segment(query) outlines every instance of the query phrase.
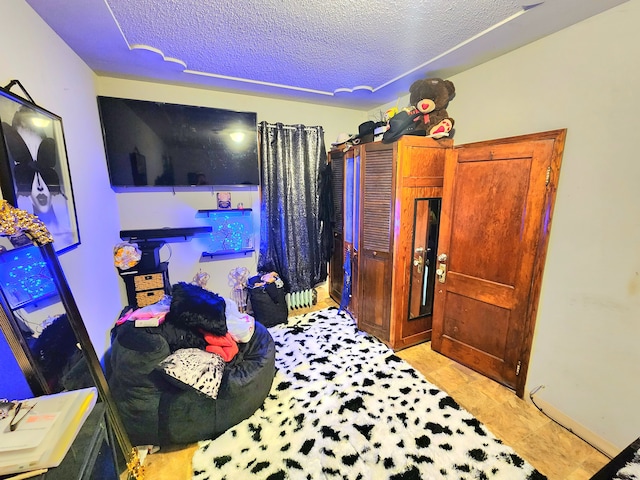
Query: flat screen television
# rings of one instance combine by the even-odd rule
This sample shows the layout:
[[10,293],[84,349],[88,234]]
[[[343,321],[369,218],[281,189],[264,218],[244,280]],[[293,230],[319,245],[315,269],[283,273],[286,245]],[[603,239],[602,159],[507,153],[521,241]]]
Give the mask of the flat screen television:
[[257,114],[252,112],[241,112],[208,107],[191,106],[102,96],[97,97],[111,187],[186,186],[213,185],[217,186],[258,185],[260,177],[258,155]]

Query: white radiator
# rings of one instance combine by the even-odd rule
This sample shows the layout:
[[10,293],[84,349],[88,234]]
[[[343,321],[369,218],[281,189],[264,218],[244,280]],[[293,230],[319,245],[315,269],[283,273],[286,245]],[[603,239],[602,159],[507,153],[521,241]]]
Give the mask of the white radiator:
[[313,289],[307,289],[302,291],[287,293],[285,297],[289,310],[293,310],[293,309],[310,307],[316,304],[317,300],[317,292]]

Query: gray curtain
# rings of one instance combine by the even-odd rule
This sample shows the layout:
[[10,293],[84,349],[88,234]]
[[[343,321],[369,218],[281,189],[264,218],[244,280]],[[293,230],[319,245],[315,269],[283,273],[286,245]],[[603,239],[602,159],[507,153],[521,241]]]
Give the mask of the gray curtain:
[[261,159],[261,223],[258,268],[260,272],[276,271],[284,281],[286,292],[297,292],[312,288],[327,278],[327,265],[321,250],[322,223],[319,216],[320,188],[320,176],[326,166],[326,157],[323,128],[298,125],[269,124],[263,121],[259,124]]

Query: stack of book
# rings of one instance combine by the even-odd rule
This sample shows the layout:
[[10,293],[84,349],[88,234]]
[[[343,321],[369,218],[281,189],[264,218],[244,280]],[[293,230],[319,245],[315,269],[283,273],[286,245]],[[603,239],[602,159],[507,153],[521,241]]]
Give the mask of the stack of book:
[[0,419],[0,475],[4,475],[55,467],[61,463],[83,424],[95,405],[98,396],[96,387],[94,387],[26,399],[16,403],[6,418]]

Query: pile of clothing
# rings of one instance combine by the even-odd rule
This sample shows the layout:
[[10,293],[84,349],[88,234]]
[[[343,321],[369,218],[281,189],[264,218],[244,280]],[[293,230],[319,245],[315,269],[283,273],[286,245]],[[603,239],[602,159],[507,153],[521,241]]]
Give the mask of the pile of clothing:
[[181,282],[172,286],[171,294],[155,304],[134,310],[127,307],[112,330],[112,343],[106,363],[108,383],[128,434],[134,445],[155,445],[184,444],[215,437],[252,414],[261,405],[269,391],[275,374],[275,345],[267,328],[248,314],[240,312],[235,302],[194,284]]
[[197,348],[220,355],[226,363],[231,361],[238,352],[237,344],[249,342],[255,330],[255,319],[249,314],[240,312],[237,304],[234,300],[209,291],[198,285],[181,282],[172,286],[172,296],[166,295],[157,303],[136,309],[127,306],[116,323],[116,327],[126,322],[134,322],[135,327],[159,327],[160,332],[168,342],[172,352],[185,348]]

